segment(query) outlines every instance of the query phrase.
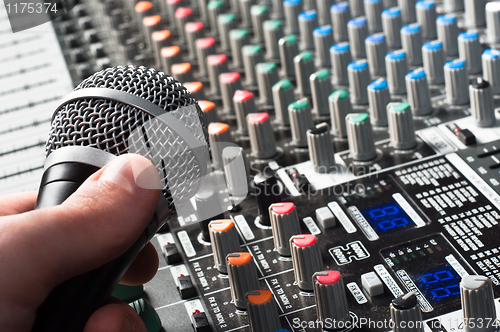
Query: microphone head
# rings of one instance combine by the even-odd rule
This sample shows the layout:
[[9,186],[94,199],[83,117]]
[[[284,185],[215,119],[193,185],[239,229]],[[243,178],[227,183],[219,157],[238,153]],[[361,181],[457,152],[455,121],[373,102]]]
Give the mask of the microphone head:
[[[100,71],[86,79],[76,87],[73,93],[79,92],[79,97],[68,100],[57,109],[53,117],[46,149],[47,156],[56,149],[67,146],[88,146],[117,155],[128,153],[137,153],[146,157],[153,162],[160,174],[162,191],[168,202],[170,213],[175,213],[175,204],[178,208],[196,194],[206,174],[208,165],[208,134],[202,111],[188,90],[180,83],[165,73],[141,66],[119,66]],[[103,92],[119,94],[117,98],[96,97],[90,92],[86,95],[86,91],[99,91]],[[134,95],[139,103],[129,102],[130,95]],[[149,112],[147,105],[158,112]],[[187,133],[188,139],[178,133]],[[144,107],[134,106],[142,103]],[[126,92],[121,94],[115,91]]]

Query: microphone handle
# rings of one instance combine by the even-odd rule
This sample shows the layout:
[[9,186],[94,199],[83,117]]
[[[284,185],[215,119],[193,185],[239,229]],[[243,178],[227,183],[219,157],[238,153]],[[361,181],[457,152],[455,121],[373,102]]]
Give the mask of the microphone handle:
[[[88,319],[94,311],[103,305],[139,253],[161,226],[156,211],[148,226],[131,247],[123,254],[117,258],[87,273],[71,278],[54,288],[42,305],[38,308],[32,332],[64,332],[82,332]],[[46,168],[41,182],[37,204],[37,208],[53,206],[60,204],[67,198],[92,174],[101,167],[80,162],[58,162]]]

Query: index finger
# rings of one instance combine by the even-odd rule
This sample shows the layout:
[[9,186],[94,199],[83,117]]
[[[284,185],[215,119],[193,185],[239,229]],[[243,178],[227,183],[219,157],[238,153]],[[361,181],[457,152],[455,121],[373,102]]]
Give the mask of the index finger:
[[31,191],[33,192],[24,192],[18,193],[2,196],[0,196],[0,216],[7,216],[12,215],[19,214],[33,210],[35,207],[37,196],[37,192]]

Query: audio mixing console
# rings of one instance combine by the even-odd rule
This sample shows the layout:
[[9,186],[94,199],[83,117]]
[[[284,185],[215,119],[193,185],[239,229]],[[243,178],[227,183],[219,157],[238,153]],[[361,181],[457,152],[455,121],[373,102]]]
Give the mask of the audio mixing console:
[[[340,330],[413,332],[494,331],[500,307],[500,156],[500,76],[500,3],[483,0],[351,0],[342,3],[329,0],[81,0],[66,14],[51,21],[43,34],[34,28],[48,46],[58,49],[53,55],[29,47],[24,33],[6,37],[2,54],[6,74],[0,76],[2,84],[11,77],[33,96],[52,94],[39,103],[57,101],[73,87],[97,71],[113,66],[131,64],[156,68],[174,77],[186,86],[199,103],[207,121],[215,180],[192,200],[192,214],[172,219],[152,241],[161,258],[158,274],[142,287],[117,286],[114,295],[132,304],[151,331],[250,331],[255,332]],[[27,140],[25,146],[8,145],[0,150],[0,160],[13,157],[21,165],[36,159],[28,168],[0,168],[0,180],[11,190],[22,175],[39,178],[41,142]],[[46,108],[33,123],[0,126],[0,137],[30,136],[27,129],[45,134],[51,114]],[[0,111],[0,119],[9,124],[15,114],[42,107],[30,101],[27,106],[11,106],[18,90],[1,85],[0,100],[8,100]],[[204,218],[213,207],[212,197],[223,191],[227,197],[223,213]],[[66,68],[57,69],[57,78],[45,78],[48,89],[36,90],[46,67],[59,68],[64,58]],[[244,156],[247,180],[242,182],[231,162],[235,156]],[[51,64],[32,59],[39,51]],[[225,143],[234,146],[230,154],[222,151]],[[8,54],[17,60],[10,70]],[[2,12],[2,28],[8,18]],[[2,38],[11,32],[2,30]]]

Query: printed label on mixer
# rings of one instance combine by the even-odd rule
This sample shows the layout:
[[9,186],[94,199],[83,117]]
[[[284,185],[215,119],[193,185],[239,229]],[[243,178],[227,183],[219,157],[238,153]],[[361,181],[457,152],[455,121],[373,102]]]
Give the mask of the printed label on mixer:
[[353,241],[355,242],[348,243],[345,248],[341,246],[338,246],[330,249],[329,252],[335,261],[337,265],[343,265],[348,264],[352,262],[352,258],[359,261],[371,257],[369,252],[360,241]]
[[194,248],[190,238],[187,232],[185,231],[181,231],[177,233],[177,235],[184,250],[187,257],[193,257],[197,254]]
[[359,287],[355,282],[351,282],[346,285],[349,290],[359,305],[360,304],[364,304],[368,302],[367,299]]
[[380,238],[377,234],[356,206],[349,206],[348,210],[350,214],[355,220],[358,225],[362,230],[368,240],[373,241],[377,240]]
[[250,241],[256,238],[255,237],[255,236],[248,224],[244,216],[242,215],[238,215],[233,217],[233,219],[238,228],[245,239],[245,240]]
[[311,234],[316,235],[321,234],[321,231],[314,221],[311,217],[305,217],[307,218],[303,218],[303,221],[306,226],[310,232]]
[[374,266],[374,269],[384,283],[389,289],[395,298],[396,298],[405,294],[403,292],[392,277],[387,270],[382,264],[381,264]]
[[329,202],[328,206],[337,219],[348,233],[355,233],[356,229],[353,224],[344,212],[340,206],[337,202]]
[[422,294],[419,288],[415,285],[410,277],[406,272],[405,270],[398,270],[396,273],[401,282],[403,283],[408,291],[409,292],[414,292],[416,296],[420,306],[423,312],[429,312],[433,311],[433,308],[427,300]]

